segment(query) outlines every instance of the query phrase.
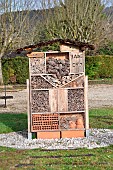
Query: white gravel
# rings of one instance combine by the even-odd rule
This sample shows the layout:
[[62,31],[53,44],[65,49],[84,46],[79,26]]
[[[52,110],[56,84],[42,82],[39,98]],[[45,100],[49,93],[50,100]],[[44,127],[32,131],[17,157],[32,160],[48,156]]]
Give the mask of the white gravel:
[[55,139],[38,139],[28,140],[27,137],[27,132],[23,132],[19,131],[20,132],[14,132],[6,134],[0,134],[0,146],[4,146],[9,147],[20,149],[33,149],[38,148],[50,150],[57,149],[68,149],[85,148],[91,149],[95,148],[108,146],[113,144],[113,130],[105,129],[90,129],[90,133],[89,137],[81,138],[73,138]]

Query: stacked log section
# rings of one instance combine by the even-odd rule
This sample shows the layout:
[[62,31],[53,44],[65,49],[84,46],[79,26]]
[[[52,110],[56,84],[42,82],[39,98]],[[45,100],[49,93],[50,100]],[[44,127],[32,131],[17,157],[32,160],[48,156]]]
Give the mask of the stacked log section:
[[47,81],[42,77],[40,76],[31,76],[31,88],[34,89],[46,89],[53,88],[53,86]]
[[64,59],[64,60],[54,58],[50,58],[46,61],[46,65],[47,73],[50,74],[55,74],[57,79],[60,79],[61,80],[63,76],[65,76],[69,75],[70,71],[70,64],[68,59]]
[[45,72],[45,61],[44,57],[40,58],[30,58],[30,62],[31,74],[44,74]]
[[[60,129],[62,130],[71,129],[84,128],[84,123],[82,114],[67,114],[65,115],[61,115],[60,118]],[[81,123],[80,121],[81,119]]]
[[83,111],[84,109],[84,89],[69,89],[68,92],[68,111]]
[[53,130],[58,130],[59,129],[59,125],[58,114],[33,114],[32,117],[32,131],[38,131]]
[[42,91],[44,90],[32,90],[31,95],[31,107],[32,113],[43,112],[49,112],[50,111],[49,104],[49,91],[47,90]]

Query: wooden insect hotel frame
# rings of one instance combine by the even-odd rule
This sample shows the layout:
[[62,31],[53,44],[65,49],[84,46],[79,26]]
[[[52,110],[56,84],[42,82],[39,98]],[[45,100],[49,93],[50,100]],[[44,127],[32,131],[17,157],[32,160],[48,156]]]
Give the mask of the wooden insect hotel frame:
[[62,138],[83,137],[88,136],[89,128],[88,102],[87,96],[88,88],[88,80],[86,75],[85,77],[85,52],[83,48],[79,45],[74,44],[67,41],[60,43],[60,51],[38,52],[33,52],[28,54],[29,60],[29,79],[27,84],[28,90],[28,138],[32,138],[32,133],[36,133],[38,138],[46,139],[55,138]]

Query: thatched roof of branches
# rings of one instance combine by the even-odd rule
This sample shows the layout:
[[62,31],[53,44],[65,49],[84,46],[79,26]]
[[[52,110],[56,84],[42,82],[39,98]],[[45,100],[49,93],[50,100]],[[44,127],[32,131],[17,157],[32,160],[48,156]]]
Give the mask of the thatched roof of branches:
[[36,44],[27,46],[24,47],[16,50],[18,54],[19,53],[22,53],[20,52],[25,51],[32,52],[33,50],[33,49],[42,47],[54,44],[54,43],[58,43],[67,45],[71,45],[77,47],[79,47],[82,51],[86,49],[84,48],[87,48],[91,50],[94,50],[94,45],[91,45],[87,43],[76,41],[68,39],[54,39],[56,40],[52,40],[44,42],[40,42]]
[[56,43],[59,43],[61,45],[65,45],[78,47],[79,48],[83,51],[87,48],[91,50],[94,50],[95,46],[94,48],[94,45],[91,45],[88,43],[81,42],[73,40],[67,39],[54,39],[56,40],[45,41],[37,43],[38,44],[30,45],[26,46],[22,48],[20,48],[14,51],[12,51],[4,55],[3,58],[13,58],[17,56],[19,53],[19,56],[24,56],[25,58],[26,54],[27,54],[32,52],[33,50],[43,48],[41,47],[46,47],[50,45],[52,45]]

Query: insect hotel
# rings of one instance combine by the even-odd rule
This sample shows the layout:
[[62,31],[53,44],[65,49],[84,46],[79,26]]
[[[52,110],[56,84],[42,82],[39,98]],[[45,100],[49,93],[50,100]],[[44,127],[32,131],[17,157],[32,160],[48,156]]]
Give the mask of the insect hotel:
[[87,96],[88,88],[88,80],[86,75],[85,77],[85,48],[93,49],[93,46],[88,44],[70,40],[55,40],[51,41],[40,43],[34,46],[29,46],[30,49],[43,46],[51,45],[55,43],[59,43],[60,51],[35,52],[28,53],[29,61],[29,80],[27,84],[28,88],[28,139],[32,138],[33,133],[37,134],[37,138],[47,139],[54,138],[62,138],[83,137],[88,136],[89,128],[88,102]]

